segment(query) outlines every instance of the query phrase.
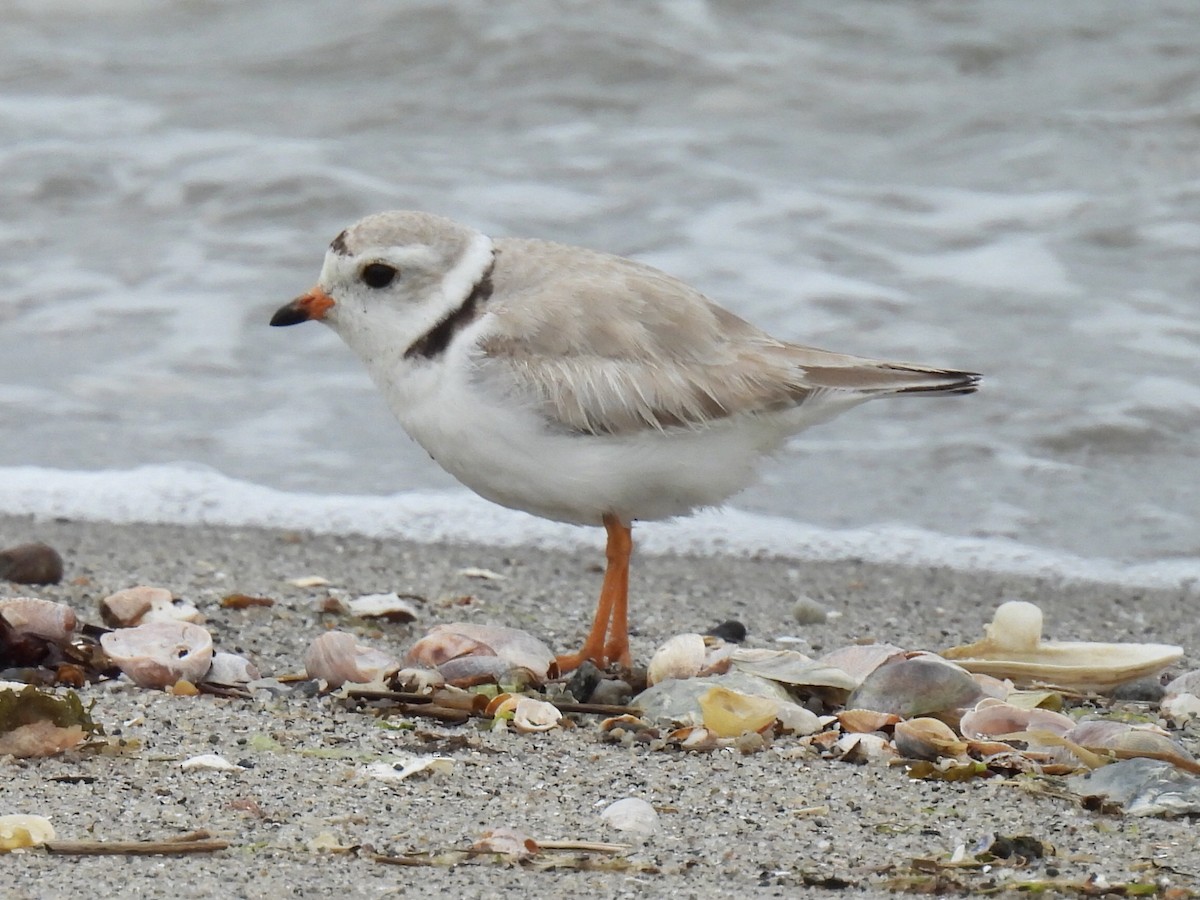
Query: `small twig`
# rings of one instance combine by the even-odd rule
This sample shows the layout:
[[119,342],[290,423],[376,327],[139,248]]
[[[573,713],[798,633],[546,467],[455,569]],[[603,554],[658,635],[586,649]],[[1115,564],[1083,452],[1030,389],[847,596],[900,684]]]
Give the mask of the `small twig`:
[[44,846],[51,853],[78,855],[153,855],[214,852],[226,849],[230,846],[228,841],[211,838],[209,831],[202,830],[163,840],[135,841],[100,841],[96,840],[74,841],[48,841]]
[[592,714],[608,716],[632,715],[640,718],[642,710],[637,707],[618,705],[579,703],[553,702],[553,705],[563,713],[571,713]]

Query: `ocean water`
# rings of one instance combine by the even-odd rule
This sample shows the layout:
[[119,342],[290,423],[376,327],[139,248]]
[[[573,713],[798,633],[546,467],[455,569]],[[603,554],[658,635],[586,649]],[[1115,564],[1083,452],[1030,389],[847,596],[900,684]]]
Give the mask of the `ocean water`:
[[986,389],[971,397],[872,403],[801,435],[725,513],[650,530],[652,546],[696,548],[701,533],[719,534],[720,547],[1009,565],[1200,578],[1200,14],[1192,0],[1132,4],[1108,0],[919,3],[675,0],[654,3],[318,2],[314,0],[16,0],[6,5],[0,37],[0,508],[0,512],[306,524],[322,508],[343,527],[437,537],[440,508],[454,537],[557,534],[466,497],[394,424],[356,360],[326,328],[268,329],[271,311],[313,283],[328,239],[359,216],[386,208],[421,208],[454,216],[496,235],[538,236],[633,256],[671,272],[778,336],[836,350],[982,371]]

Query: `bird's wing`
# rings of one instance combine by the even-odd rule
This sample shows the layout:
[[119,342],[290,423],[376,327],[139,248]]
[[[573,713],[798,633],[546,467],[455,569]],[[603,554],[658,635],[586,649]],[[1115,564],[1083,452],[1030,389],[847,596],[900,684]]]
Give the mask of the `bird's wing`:
[[498,241],[488,334],[478,342],[478,375],[534,407],[557,428],[586,433],[621,434],[686,427],[696,428],[733,415],[752,415],[787,409],[832,394],[860,400],[883,393],[973,388],[968,375],[852,357],[781,342],[718,306],[687,285],[655,269],[621,258],[537,241]]

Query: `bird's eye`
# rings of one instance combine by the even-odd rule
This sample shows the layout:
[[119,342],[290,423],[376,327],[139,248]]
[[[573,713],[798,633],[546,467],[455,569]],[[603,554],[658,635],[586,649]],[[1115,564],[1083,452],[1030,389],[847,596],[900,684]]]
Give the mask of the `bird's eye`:
[[370,263],[361,270],[361,280],[371,288],[379,289],[388,286],[394,279],[398,273],[397,269],[392,266],[382,263]]

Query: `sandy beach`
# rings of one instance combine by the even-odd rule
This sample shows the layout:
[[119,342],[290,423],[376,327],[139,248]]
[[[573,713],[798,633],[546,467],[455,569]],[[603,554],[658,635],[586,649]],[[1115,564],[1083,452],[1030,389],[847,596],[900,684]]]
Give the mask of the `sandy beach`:
[[[690,753],[608,743],[590,716],[571,729],[529,736],[417,720],[402,728],[385,728],[371,715],[303,688],[240,699],[182,697],[108,683],[82,691],[109,734],[140,741],[138,751],[115,757],[74,752],[46,760],[3,761],[2,812],[47,815],[61,840],[159,840],[204,828],[232,846],[213,854],[138,857],[60,856],[36,850],[0,857],[0,897],[251,897],[505,896],[521,890],[547,896],[784,896],[808,885],[812,896],[885,895],[935,861],[947,862],[960,843],[971,849],[993,835],[1034,837],[1053,849],[1025,867],[945,871],[944,877],[979,890],[1007,881],[1153,881],[1193,890],[1200,884],[1200,850],[1190,821],[1114,817],[1083,809],[1046,780],[978,780],[962,784],[911,781],[900,768],[826,761],[802,752],[785,736],[760,753]],[[421,597],[419,621],[405,626],[336,622],[396,654],[439,620],[494,622],[528,629],[563,651],[581,640],[599,582],[600,551],[574,553],[437,545],[220,527],[136,526],[0,517],[0,544],[46,540],[66,559],[66,580],[55,588],[5,587],[6,592],[66,600],[85,621],[98,622],[96,600],[113,590],[141,583],[165,586],[201,607],[219,648],[245,652],[269,675],[299,672],[307,643],[335,620],[314,610],[329,588],[296,588],[288,580],[315,574],[349,596],[395,590]],[[976,639],[999,601],[1021,597],[1043,606],[1049,633],[1061,638],[1179,643],[1187,654],[1174,671],[1196,667],[1200,636],[1195,589],[1161,590],[844,561],[801,565],[787,560],[648,556],[635,558],[632,595],[635,658],[644,664],[664,638],[736,618],[747,626],[751,646],[781,647],[778,637],[800,637],[795,649],[818,652],[865,639],[933,650]],[[486,829],[518,827],[538,839],[627,843],[627,852],[590,857],[608,869],[501,864],[479,858],[453,866],[396,867],[375,861],[379,855],[466,850]],[[365,765],[408,753],[445,755],[456,760],[451,772],[388,785],[362,776]],[[644,841],[610,830],[599,817],[600,808],[623,797],[643,797],[660,811],[660,829]],[[837,613],[824,624],[800,626],[792,610],[802,595]],[[200,753],[219,753],[245,771],[181,770],[180,761]],[[219,598],[233,592],[273,597],[275,606],[238,611],[220,609]],[[504,578],[481,580],[461,574],[469,566],[492,570]]]

